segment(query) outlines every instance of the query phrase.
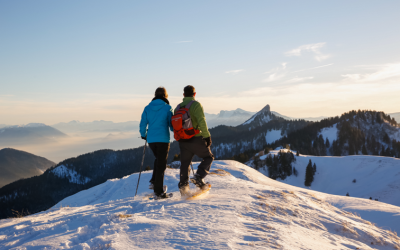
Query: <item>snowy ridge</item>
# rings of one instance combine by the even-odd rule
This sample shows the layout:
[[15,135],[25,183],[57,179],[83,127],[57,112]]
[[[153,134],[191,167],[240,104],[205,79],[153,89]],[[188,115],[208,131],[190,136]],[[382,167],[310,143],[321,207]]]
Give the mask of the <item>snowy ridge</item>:
[[247,150],[255,150],[259,148],[262,148],[265,144],[272,143],[281,138],[282,139],[281,130],[277,130],[273,129],[274,130],[269,130],[265,132],[265,135],[261,134],[252,140],[248,141],[241,140],[237,142],[233,143],[220,143],[212,146],[213,154],[217,157],[225,157],[228,155],[236,155],[242,153]]
[[42,123],[28,123],[30,124],[22,125],[15,125],[3,127],[4,128],[31,128],[42,127],[46,127],[48,126]]
[[57,176],[61,178],[67,178],[71,184],[72,183],[81,184],[85,184],[91,180],[91,179],[87,177],[83,177],[74,170],[72,170],[63,165],[61,165],[50,171],[53,173]]
[[258,124],[259,126],[268,122],[272,120],[271,116],[269,115],[260,114],[262,115],[255,114],[257,115],[252,116],[250,119],[243,123],[243,125],[247,125],[252,123],[255,119],[257,116],[259,119],[259,124]]
[[[220,169],[206,178],[213,185],[209,194],[197,200],[187,201],[181,199],[178,190],[179,170],[167,169],[164,182],[174,194],[174,198],[156,201],[145,198],[150,192],[147,188],[151,175],[151,171],[143,171],[137,197],[133,197],[139,174],[133,174],[121,179],[115,179],[68,197],[47,211],[19,219],[0,220],[0,248],[13,249],[95,249],[251,249],[255,247],[270,249],[384,249],[399,249],[400,238],[386,228],[389,220],[399,222],[400,208],[379,202],[348,197],[328,195],[288,185],[268,178],[251,168],[234,161],[217,161],[213,163],[212,170]],[[331,204],[339,204],[344,207],[352,207],[352,212],[380,214],[377,226],[355,214],[336,207]]]
[[319,135],[323,135],[321,136],[325,139],[324,140],[328,139],[330,142],[334,142],[332,141],[337,140],[337,136],[338,132],[337,124],[334,125],[330,127],[324,128],[320,131]]
[[270,106],[268,105],[265,106],[265,107],[255,114],[249,119],[239,126],[249,126],[249,128],[247,129],[251,130],[251,129],[262,125],[267,123],[272,120],[275,119],[275,115],[272,114],[270,110]]
[[[400,207],[400,159],[388,157],[372,156],[354,156],[332,157],[300,155],[296,157],[296,162],[291,164],[298,172],[297,176],[293,175],[289,176],[284,180],[277,179],[287,184],[331,194],[344,196],[348,193],[353,197],[368,199],[371,198]],[[317,167],[317,172],[314,176],[314,180],[310,187],[306,187],[304,183],[306,167],[310,159]],[[258,170],[268,177],[268,168],[265,166]],[[269,153],[275,156],[280,150],[274,150]],[[260,157],[260,160],[266,160],[267,154]],[[287,149],[281,151],[287,152]]]

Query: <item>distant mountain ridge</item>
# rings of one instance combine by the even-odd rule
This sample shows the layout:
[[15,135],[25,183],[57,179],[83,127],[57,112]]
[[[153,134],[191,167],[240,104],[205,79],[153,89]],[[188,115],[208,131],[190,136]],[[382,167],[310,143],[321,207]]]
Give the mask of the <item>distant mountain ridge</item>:
[[[245,111],[245,110],[239,108],[235,110],[222,110],[217,114],[213,114],[205,113],[206,118],[209,129],[220,125],[233,126],[237,126],[243,124],[258,112]],[[316,117],[296,118],[283,115],[275,111],[268,110],[273,114],[278,117],[288,120],[300,120],[313,121],[317,121],[328,118],[324,116]]]
[[389,115],[394,118],[396,118],[394,119],[398,122],[396,123],[400,123],[400,112],[396,112],[398,113],[390,113]]
[[67,123],[63,122],[52,125],[55,128],[65,133],[91,132],[116,132],[135,131],[139,129],[139,122],[135,121],[119,122],[115,123],[111,121],[104,121],[104,120],[89,122],[82,122],[74,120]]
[[41,123],[29,123],[31,124],[23,125],[7,126],[0,129],[0,147],[8,147],[16,145],[32,143],[31,144],[37,143],[41,143],[54,142],[56,138],[60,138],[67,137],[67,135],[58,130],[54,128]]
[[222,110],[217,114],[213,114],[205,113],[206,118],[208,127],[212,128],[219,125],[236,126],[241,124],[254,114],[257,112],[255,112],[245,111],[245,110],[238,108],[239,109],[227,111],[229,110]]
[[40,175],[47,169],[51,167],[56,165],[54,162],[50,161],[45,158],[34,155],[23,151],[17,150],[10,148],[5,148],[0,150],[0,188],[19,179],[23,178],[27,178]]
[[299,150],[301,154],[321,156],[330,155],[336,156],[355,155],[375,155],[395,157],[400,157],[400,126],[394,118],[382,112],[363,110],[365,111],[357,111],[353,110],[336,117],[326,119],[311,124],[301,129],[291,133],[272,144],[272,148],[288,144],[295,150]]

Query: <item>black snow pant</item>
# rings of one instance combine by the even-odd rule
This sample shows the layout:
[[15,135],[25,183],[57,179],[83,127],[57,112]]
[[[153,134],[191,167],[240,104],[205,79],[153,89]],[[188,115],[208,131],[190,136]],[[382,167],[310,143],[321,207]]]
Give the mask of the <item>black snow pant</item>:
[[156,159],[155,159],[153,171],[153,175],[151,181],[154,185],[154,192],[157,196],[163,193],[164,172],[165,172],[166,168],[168,154],[170,146],[170,144],[168,143],[149,143],[149,146],[153,152],[154,155]]
[[196,155],[203,159],[198,167],[197,174],[203,179],[208,173],[210,169],[212,163],[214,159],[214,156],[211,151],[209,146],[208,148],[205,142],[202,137],[194,137],[187,140],[180,140],[179,142],[181,162],[180,173],[180,183],[183,184],[189,182],[190,165],[195,154]]

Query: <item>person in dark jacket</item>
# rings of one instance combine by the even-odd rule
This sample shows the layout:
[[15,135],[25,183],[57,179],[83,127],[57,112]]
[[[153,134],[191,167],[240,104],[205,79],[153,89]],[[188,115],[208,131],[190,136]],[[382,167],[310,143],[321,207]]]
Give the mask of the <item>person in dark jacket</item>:
[[[179,140],[179,144],[181,156],[180,181],[178,185],[181,195],[184,196],[188,194],[190,190],[189,186],[189,179],[190,165],[195,154],[196,155],[204,160],[199,165],[196,174],[190,180],[192,182],[198,187],[202,189],[207,186],[204,180],[209,171],[214,158],[214,156],[210,149],[211,143],[212,145],[211,135],[208,129],[203,108],[201,104],[195,100],[196,92],[194,86],[189,85],[184,88],[184,94],[183,102],[179,104],[179,107],[184,107],[190,103],[189,111],[192,122],[193,128],[200,131],[200,133],[189,139],[183,139]],[[177,113],[178,107],[175,110]]]
[[167,90],[163,87],[158,87],[155,92],[155,96],[148,106],[146,106],[142,114],[140,124],[140,132],[142,139],[147,140],[155,158],[153,174],[150,187],[153,187],[155,195],[159,198],[167,198],[166,191],[163,186],[164,178],[164,174],[166,167],[168,154],[170,146],[170,131],[174,131],[171,124],[171,118],[173,114],[172,108],[169,104]]

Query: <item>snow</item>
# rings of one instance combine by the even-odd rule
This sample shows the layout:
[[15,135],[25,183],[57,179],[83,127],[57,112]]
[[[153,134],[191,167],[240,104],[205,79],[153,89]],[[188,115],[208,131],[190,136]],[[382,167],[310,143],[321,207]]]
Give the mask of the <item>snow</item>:
[[256,117],[262,115],[262,118],[259,119],[262,121],[260,124],[257,125],[261,125],[267,123],[273,119],[268,115],[262,114],[256,113],[258,114],[253,115],[250,119],[243,123],[242,125],[247,125],[253,122]]
[[68,178],[69,182],[71,183],[84,184],[90,181],[90,178],[86,177],[82,178],[81,174],[80,176],[76,171],[70,169],[63,165],[61,165],[50,171],[53,173],[57,176],[61,178]]
[[44,127],[48,126],[42,123],[30,123],[24,126],[22,127]]
[[282,137],[281,132],[281,130],[274,130],[276,129],[268,131],[267,132],[267,133],[265,137],[266,143],[269,143],[270,144],[276,141],[277,140],[278,140]]
[[256,113],[255,115],[253,115],[250,119],[243,123],[243,125],[245,125],[249,124],[254,121],[254,120],[257,115]]
[[[305,170],[310,159],[317,167],[317,172],[311,185],[310,189],[325,193],[344,196],[348,192],[350,196],[368,199],[371,198],[400,207],[400,159],[388,157],[372,156],[358,156],[328,157],[300,155],[292,165],[298,172],[298,177],[292,175],[281,181],[288,184],[305,188],[309,188],[304,186]],[[259,171],[267,175],[269,174],[265,167]],[[270,152],[277,155],[278,150]],[[356,182],[352,183],[355,178]]]
[[328,138],[331,144],[334,140],[337,140],[337,132],[338,134],[337,124],[334,124],[333,126],[322,129],[320,133],[319,134],[323,136],[323,137],[325,141],[327,137]]
[[[146,171],[142,173],[137,197],[133,197],[139,175],[135,174],[119,179],[114,179],[87,190],[78,193],[65,199],[47,211],[17,219],[0,220],[0,249],[7,249],[239,249],[250,249],[255,247],[269,249],[397,249],[400,239],[386,228],[389,222],[397,221],[397,228],[391,228],[399,231],[400,208],[379,202],[349,197],[342,197],[325,194],[289,185],[272,180],[255,170],[240,163],[232,161],[214,161],[212,169],[222,169],[216,174],[211,174],[205,179],[212,184],[212,188],[208,194],[199,199],[189,201],[181,200],[177,186],[179,179],[179,169],[166,169],[165,183],[174,194],[173,198],[165,200],[150,200],[145,197],[151,192],[147,188],[152,172]],[[367,211],[372,215],[380,215],[376,226],[354,214],[342,209],[349,209],[353,211]],[[341,209],[331,205],[333,201],[340,202]]]
[[29,128],[42,127],[46,127],[48,126],[42,123],[28,123],[30,124],[22,125],[13,125],[4,127],[5,129],[14,128],[23,128],[21,127]]

